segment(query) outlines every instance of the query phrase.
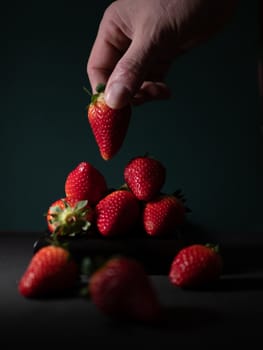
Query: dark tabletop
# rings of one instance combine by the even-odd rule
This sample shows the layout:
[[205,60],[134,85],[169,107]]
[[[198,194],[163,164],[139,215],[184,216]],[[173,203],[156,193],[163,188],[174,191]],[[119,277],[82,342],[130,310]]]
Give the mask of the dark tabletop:
[[[1,330],[0,343],[38,344],[38,348],[56,342],[61,345],[68,344],[81,344],[87,340],[87,347],[92,341],[96,344],[114,345],[119,344],[140,344],[142,340],[151,344],[160,345],[164,344],[190,346],[204,345],[208,347],[219,345],[237,345],[250,344],[252,349],[256,348],[254,344],[262,339],[263,323],[263,268],[257,264],[248,264],[237,254],[231,266],[229,257],[232,253],[228,249],[226,257],[229,266],[216,284],[209,289],[190,291],[182,290],[171,285],[166,274],[150,274],[157,291],[161,302],[165,311],[163,320],[160,324],[148,325],[131,322],[122,322],[114,321],[101,314],[89,300],[78,295],[70,295],[62,297],[37,300],[26,299],[18,293],[17,284],[32,256],[36,242],[39,237],[39,233],[1,233],[0,235],[0,262],[1,284],[0,313]],[[254,256],[259,253],[250,251],[250,256]]]

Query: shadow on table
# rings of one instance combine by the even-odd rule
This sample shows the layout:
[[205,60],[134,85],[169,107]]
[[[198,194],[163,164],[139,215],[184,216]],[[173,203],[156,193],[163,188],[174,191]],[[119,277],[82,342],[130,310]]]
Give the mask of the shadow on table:
[[258,291],[263,290],[263,274],[262,274],[258,276],[241,275],[229,276],[231,275],[221,276],[223,277],[211,285],[201,288],[195,290],[202,291],[225,292],[250,291],[248,290],[254,291]]
[[163,308],[163,316],[161,321],[156,325],[159,328],[167,330],[176,329],[180,331],[201,328],[205,327],[213,323],[214,324],[221,321],[222,316],[219,313],[219,312],[210,308],[201,307],[173,306]]

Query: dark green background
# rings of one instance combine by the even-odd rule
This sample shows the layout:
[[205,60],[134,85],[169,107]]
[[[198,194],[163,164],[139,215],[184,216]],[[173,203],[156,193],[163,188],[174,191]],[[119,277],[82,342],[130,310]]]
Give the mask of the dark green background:
[[41,230],[45,228],[45,220],[43,216],[51,202],[64,195],[64,182],[68,172],[83,160],[90,162],[103,172],[110,186],[117,186],[123,183],[123,169],[128,160],[134,156],[149,152],[164,163],[167,169],[167,179],[164,190],[169,192],[182,187],[192,211],[188,219],[216,236],[238,234],[243,235],[263,232],[262,203],[263,157],[260,130],[260,103],[258,94],[257,67],[259,51],[258,38],[258,1],[241,1],[238,10],[233,19],[220,34],[179,59],[171,70],[168,80],[175,97],[169,101],[160,101],[134,108],[133,116],[125,143],[117,156],[107,163],[101,159],[87,120],[85,108],[90,98],[83,92],[83,85],[89,87],[86,71],[86,63],[103,11],[111,1],[11,1],[2,8],[4,39],[1,44],[1,113],[0,130],[1,173],[0,177],[1,189],[0,205],[1,221],[0,230]]

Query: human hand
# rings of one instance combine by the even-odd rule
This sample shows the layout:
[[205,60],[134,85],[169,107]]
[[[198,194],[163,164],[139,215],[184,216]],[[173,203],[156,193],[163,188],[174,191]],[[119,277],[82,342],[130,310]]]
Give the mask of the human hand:
[[219,30],[232,13],[238,0],[224,0],[213,2],[205,0],[116,0],[106,10],[101,21],[97,35],[88,60],[87,71],[91,86],[94,93],[98,83],[106,83],[105,100],[110,107],[118,109],[129,103],[140,104],[150,100],[170,98],[170,90],[164,81],[174,60],[179,54],[188,50],[206,39]]

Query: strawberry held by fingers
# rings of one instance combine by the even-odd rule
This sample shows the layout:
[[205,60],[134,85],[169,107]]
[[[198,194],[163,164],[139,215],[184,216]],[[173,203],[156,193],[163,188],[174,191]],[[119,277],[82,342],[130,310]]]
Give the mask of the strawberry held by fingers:
[[185,288],[189,288],[200,287],[209,283],[219,278],[222,271],[223,262],[217,246],[206,245],[202,244],[191,244],[193,245],[187,246],[179,251],[172,262],[169,273],[169,279],[172,284],[179,287]]
[[61,246],[49,245],[42,248],[35,253],[22,276],[18,284],[18,290],[21,295],[28,298],[33,298],[46,296],[63,292],[72,288],[73,288],[78,278],[79,269],[77,264],[70,254],[69,251]]
[[128,105],[121,109],[113,109],[108,106],[105,102],[104,97],[104,93],[105,85],[99,84],[96,90],[98,92],[92,95],[91,102],[88,107],[88,119],[97,144],[102,158],[105,160],[110,160],[120,149],[124,141],[128,128],[131,116],[131,107],[132,106]]
[[137,261],[131,258],[123,257],[113,257],[107,261],[97,270],[92,274],[89,280],[88,289],[91,299],[98,309],[107,316],[129,319],[140,321],[155,321],[160,315],[161,307],[155,290],[148,275],[146,273],[142,265]]
[[93,206],[103,197],[108,190],[106,180],[102,173],[96,168],[88,162],[83,161],[76,166],[68,175],[65,182],[65,191],[66,197],[75,199],[80,200],[88,200],[89,205]]
[[48,228],[51,234],[55,236],[73,236],[78,234],[89,230],[95,219],[94,216],[94,209],[88,205],[88,201],[79,201],[73,198],[69,198],[65,197],[57,200],[50,205],[47,213],[46,217]]

